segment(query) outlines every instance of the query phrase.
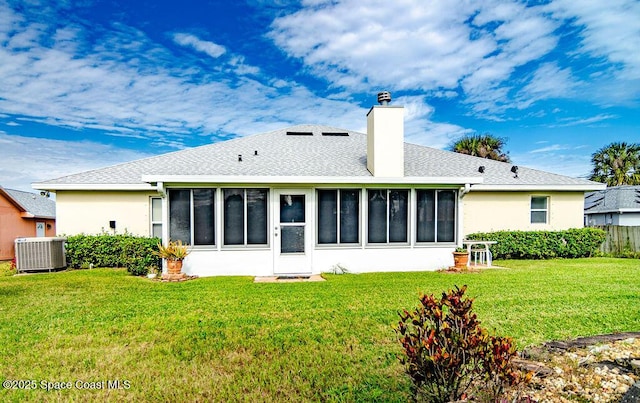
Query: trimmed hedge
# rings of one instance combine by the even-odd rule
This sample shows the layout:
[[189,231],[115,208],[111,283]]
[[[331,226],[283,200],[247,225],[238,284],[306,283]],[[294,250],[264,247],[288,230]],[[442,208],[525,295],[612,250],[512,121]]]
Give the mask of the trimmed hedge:
[[599,253],[598,249],[605,239],[606,234],[604,230],[593,228],[581,228],[561,231],[502,231],[486,233],[478,233],[470,234],[465,238],[476,240],[485,240],[498,241],[490,249],[495,259],[535,259],[591,257]]
[[113,235],[109,234],[89,235],[81,235],[67,236],[66,249],[66,256],[68,267],[75,268],[106,267],[125,267],[131,273],[135,275],[145,275],[151,270],[157,270],[161,265],[161,259],[152,253],[158,250],[157,245],[161,240],[158,238],[140,237],[129,234],[119,234]]

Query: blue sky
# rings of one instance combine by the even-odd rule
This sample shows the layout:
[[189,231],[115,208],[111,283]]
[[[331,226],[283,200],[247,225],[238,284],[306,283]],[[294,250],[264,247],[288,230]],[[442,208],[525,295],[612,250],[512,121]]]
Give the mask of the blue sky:
[[591,153],[613,141],[640,142],[640,2],[636,0],[470,1],[466,0],[399,0],[395,1],[327,0],[166,1],[158,0],[0,0],[0,186],[30,191],[30,183],[185,148],[303,123],[325,124],[365,132],[367,110],[376,103],[377,91],[391,90],[396,105],[405,105],[405,135],[408,142],[443,148],[464,134],[488,133],[507,138],[507,149],[514,163],[571,176],[588,176]]

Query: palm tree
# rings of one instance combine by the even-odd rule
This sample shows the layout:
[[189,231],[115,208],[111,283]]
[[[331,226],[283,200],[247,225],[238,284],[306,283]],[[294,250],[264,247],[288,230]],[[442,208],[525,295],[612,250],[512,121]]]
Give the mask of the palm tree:
[[592,156],[593,171],[590,177],[591,180],[607,184],[607,186],[634,185],[640,185],[640,144],[636,143],[614,142],[596,151]]
[[506,140],[489,134],[475,134],[463,137],[455,142],[450,148],[454,152],[505,162],[510,162],[510,157],[501,149],[505,146]]

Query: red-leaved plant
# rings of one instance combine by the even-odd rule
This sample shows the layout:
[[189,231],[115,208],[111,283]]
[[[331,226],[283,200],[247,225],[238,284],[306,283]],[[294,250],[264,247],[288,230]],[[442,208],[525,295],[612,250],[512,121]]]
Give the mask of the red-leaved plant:
[[415,401],[447,402],[470,398],[476,394],[486,395],[492,401],[497,401],[504,392],[506,386],[517,384],[531,377],[524,375],[514,367],[512,360],[516,355],[516,350],[510,338],[489,335],[486,330],[481,327],[476,315],[472,310],[473,300],[464,296],[467,286],[443,292],[441,300],[432,295],[421,295],[420,306],[413,311],[403,310],[396,330],[404,352],[401,361],[412,381]]

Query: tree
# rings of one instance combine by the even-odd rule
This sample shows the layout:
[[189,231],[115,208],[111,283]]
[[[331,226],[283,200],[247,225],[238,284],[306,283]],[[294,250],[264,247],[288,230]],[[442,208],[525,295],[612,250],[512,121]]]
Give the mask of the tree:
[[507,140],[488,134],[476,134],[463,137],[455,142],[450,149],[455,152],[504,162],[510,162],[510,157],[502,150]]
[[633,185],[640,185],[640,144],[636,143],[614,142],[596,151],[592,156],[591,161],[593,165],[593,170],[590,179],[599,182],[604,183],[608,186]]

